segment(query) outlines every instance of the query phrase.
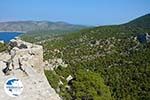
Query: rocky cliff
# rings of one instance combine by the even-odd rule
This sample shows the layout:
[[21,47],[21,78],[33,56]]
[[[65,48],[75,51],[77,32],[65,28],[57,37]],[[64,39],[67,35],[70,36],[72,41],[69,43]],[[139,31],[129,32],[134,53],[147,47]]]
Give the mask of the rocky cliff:
[[[10,50],[11,51],[7,52],[0,53],[0,91],[1,97],[0,95],[0,100],[60,100],[60,98],[49,84],[44,74],[43,63],[43,50],[42,46],[36,45],[29,43],[23,41],[19,39],[15,39],[17,40],[12,40],[9,45],[10,45]],[[4,88],[5,81],[12,77],[16,77],[22,81],[24,87],[23,91],[21,95],[14,98],[9,96],[5,93]]]

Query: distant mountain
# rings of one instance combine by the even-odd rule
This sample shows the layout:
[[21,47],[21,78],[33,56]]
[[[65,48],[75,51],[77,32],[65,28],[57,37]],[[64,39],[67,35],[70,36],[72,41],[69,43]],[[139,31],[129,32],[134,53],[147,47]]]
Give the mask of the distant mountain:
[[57,30],[62,31],[79,30],[85,28],[85,26],[79,25],[75,25],[64,22],[57,22],[41,21],[13,21],[11,22],[0,22],[0,31],[19,31],[23,32],[38,31],[53,31]]

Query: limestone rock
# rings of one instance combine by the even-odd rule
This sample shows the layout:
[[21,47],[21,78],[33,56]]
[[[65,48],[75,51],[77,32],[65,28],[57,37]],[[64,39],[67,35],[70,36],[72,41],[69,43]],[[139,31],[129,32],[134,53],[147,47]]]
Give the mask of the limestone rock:
[[43,69],[48,70],[53,70],[59,66],[63,67],[64,68],[68,67],[68,63],[67,65],[61,58],[57,58],[53,59],[49,59],[49,61],[45,61],[44,63],[46,64],[44,64],[45,68]]
[[70,75],[66,78],[67,82],[68,82],[74,78]]
[[[42,46],[29,43],[17,39],[12,41],[18,44],[8,53],[2,52],[4,53],[0,53],[0,91],[1,97],[0,95],[0,100],[59,100],[61,99],[57,93],[55,91],[49,84],[44,74],[43,61],[43,50]],[[14,76],[18,78],[22,81],[24,88],[23,93],[19,96],[15,98],[13,98],[7,95],[4,90],[4,85],[5,81],[9,78],[14,77]],[[2,70],[5,68],[6,68],[6,61],[11,61],[10,66],[11,71],[10,71],[9,75],[5,75]],[[27,46],[27,48],[19,48],[17,47],[21,44],[23,44]],[[19,63],[20,61],[23,70],[20,70],[20,66]],[[14,66],[14,67],[12,66],[13,64]]]

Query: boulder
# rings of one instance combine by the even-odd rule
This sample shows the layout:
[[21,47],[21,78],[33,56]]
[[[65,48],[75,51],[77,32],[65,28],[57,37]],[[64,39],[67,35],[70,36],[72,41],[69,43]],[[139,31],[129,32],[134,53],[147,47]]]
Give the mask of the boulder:
[[72,80],[74,78],[70,75],[66,78],[67,82],[68,82]]

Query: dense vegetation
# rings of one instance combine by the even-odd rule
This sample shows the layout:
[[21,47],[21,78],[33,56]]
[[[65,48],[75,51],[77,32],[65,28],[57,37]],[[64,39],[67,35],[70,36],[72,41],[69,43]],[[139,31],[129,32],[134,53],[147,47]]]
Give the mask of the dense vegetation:
[[6,50],[7,50],[7,45],[2,43],[0,43],[0,52],[2,52]]
[[[118,100],[150,100],[150,56],[149,58],[150,52],[150,42],[140,43],[136,37],[141,33],[150,32],[148,28],[150,24],[150,20],[146,20],[146,25],[143,19],[148,19],[150,16],[146,15],[141,18],[137,19],[130,23],[121,25],[113,26],[106,26],[98,27],[81,31],[81,32],[65,35],[58,39],[54,39],[50,41],[43,44],[45,50],[44,55],[45,60],[56,58],[62,58],[68,65],[67,69],[60,66],[52,71],[45,71],[46,76],[47,76],[50,83],[63,98],[67,100],[73,99],[92,100],[109,100],[113,99]],[[66,79],[70,75],[74,77],[71,81],[67,82]],[[62,52],[56,53],[55,51],[56,49]],[[60,84],[60,80],[62,83],[64,84]]]
[[54,38],[65,34],[79,30],[79,29],[76,30],[74,29],[70,30],[57,30],[43,31],[31,31],[21,35],[21,37],[20,35],[21,39],[32,43],[39,42],[47,41]]
[[123,25],[125,25],[133,27],[137,27],[141,29],[148,30],[150,30],[149,27],[150,29],[150,23],[149,25],[150,17],[149,18],[150,14],[146,14],[148,15],[145,15],[130,22],[126,24]]

